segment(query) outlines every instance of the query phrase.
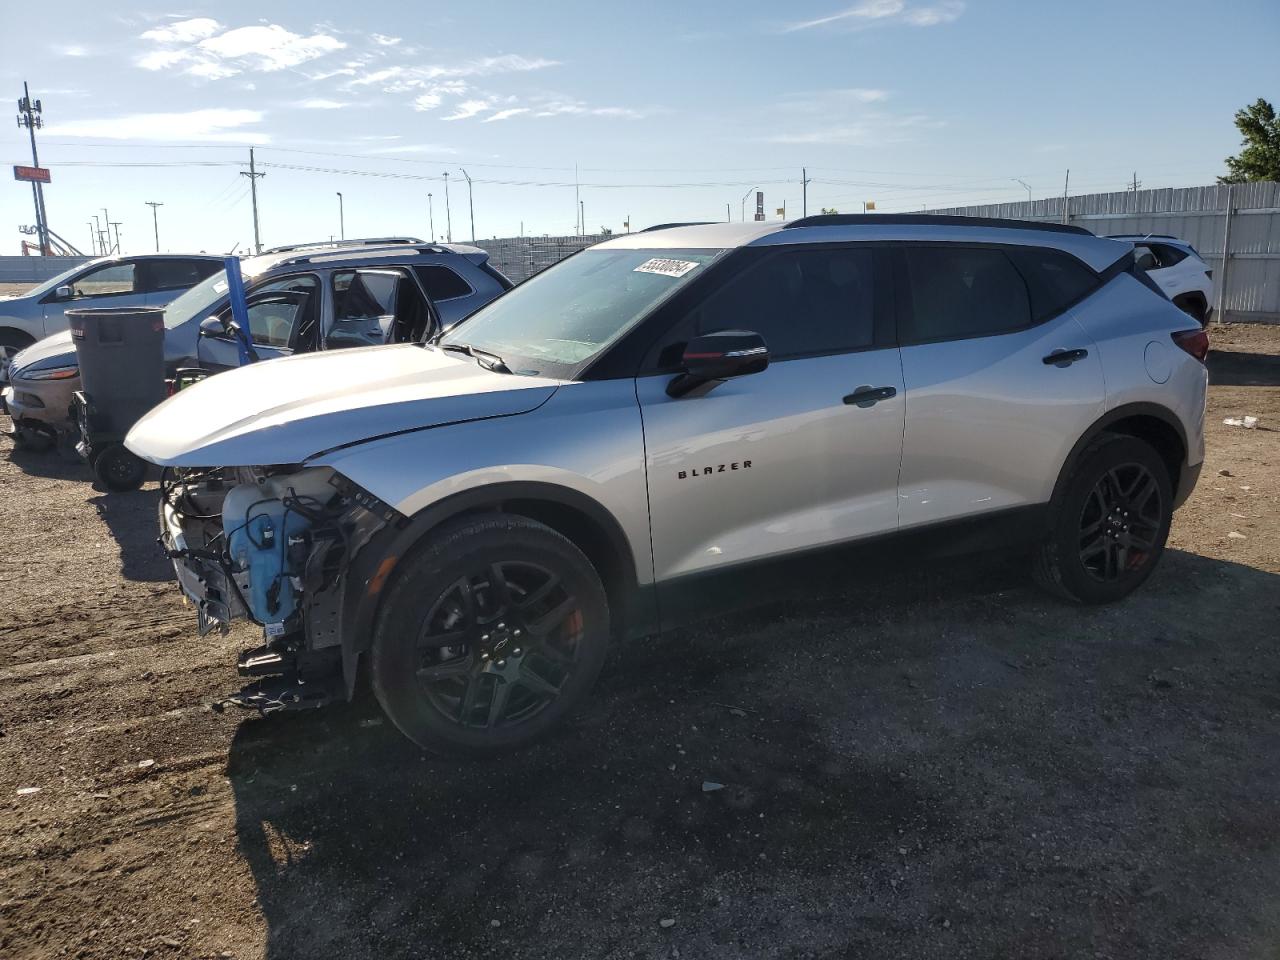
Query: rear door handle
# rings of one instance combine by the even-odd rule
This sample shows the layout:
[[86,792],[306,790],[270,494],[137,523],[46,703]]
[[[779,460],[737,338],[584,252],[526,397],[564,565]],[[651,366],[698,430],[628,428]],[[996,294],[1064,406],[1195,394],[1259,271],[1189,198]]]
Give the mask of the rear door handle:
[[891,386],[876,387],[868,386],[862,386],[843,398],[843,403],[847,405],[854,405],[864,409],[874,406],[877,402],[895,397],[897,392],[895,387]]
[[1042,358],[1043,364],[1061,367],[1066,367],[1077,361],[1084,359],[1088,356],[1088,351],[1084,349],[1074,349],[1072,350],[1057,350]]

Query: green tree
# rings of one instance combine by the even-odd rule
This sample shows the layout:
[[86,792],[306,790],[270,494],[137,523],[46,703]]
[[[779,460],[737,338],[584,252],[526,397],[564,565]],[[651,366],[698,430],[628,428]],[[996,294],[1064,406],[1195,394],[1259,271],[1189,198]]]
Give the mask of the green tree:
[[1243,136],[1242,149],[1238,155],[1226,158],[1228,174],[1218,178],[1220,183],[1238,183],[1250,181],[1280,181],[1280,121],[1272,104],[1260,97],[1256,102],[1235,114],[1235,123]]

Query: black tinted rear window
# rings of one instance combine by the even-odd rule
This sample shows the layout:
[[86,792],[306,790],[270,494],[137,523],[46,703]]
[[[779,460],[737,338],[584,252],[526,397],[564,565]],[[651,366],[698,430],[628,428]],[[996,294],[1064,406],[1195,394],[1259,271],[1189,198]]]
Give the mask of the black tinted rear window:
[[1031,307],[1034,321],[1039,322],[1059,313],[1067,307],[1083,298],[1098,285],[1097,275],[1075,258],[1060,251],[1033,247],[1010,248],[1009,254],[1026,280],[1031,300]]
[[435,302],[466,296],[472,292],[472,288],[464,279],[451,269],[437,265],[424,265],[414,267],[430,299]]
[[147,288],[151,290],[168,290],[189,288],[224,268],[219,261],[195,260],[153,260],[144,262],[148,277]]
[[900,338],[903,343],[935,341],[1005,333],[1028,327],[1032,321],[1028,285],[1001,249],[949,247],[909,247],[904,254],[911,295],[911,308],[901,320]]

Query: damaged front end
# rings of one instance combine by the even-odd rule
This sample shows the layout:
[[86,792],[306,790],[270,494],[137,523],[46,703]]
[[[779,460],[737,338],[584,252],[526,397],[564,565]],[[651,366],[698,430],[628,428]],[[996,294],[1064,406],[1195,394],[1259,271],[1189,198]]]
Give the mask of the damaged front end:
[[352,578],[348,574],[355,559],[377,534],[404,521],[400,514],[328,467],[281,466],[207,469],[166,468],[161,485],[161,541],[186,598],[195,604],[201,636],[215,629],[225,633],[235,619],[249,619],[263,627],[264,644],[242,654],[237,665],[241,675],[252,679],[248,686],[214,705],[216,710],[232,704],[265,712],[320,707],[338,698],[349,699],[354,687],[356,660],[349,644],[344,648],[342,626]]

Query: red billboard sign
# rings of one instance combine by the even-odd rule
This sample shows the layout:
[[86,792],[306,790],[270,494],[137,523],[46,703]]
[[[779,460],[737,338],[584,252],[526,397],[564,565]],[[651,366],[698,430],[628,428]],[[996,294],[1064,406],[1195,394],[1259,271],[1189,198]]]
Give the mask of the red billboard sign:
[[48,168],[15,165],[13,168],[15,180],[22,181],[44,183],[51,183],[51,174]]

